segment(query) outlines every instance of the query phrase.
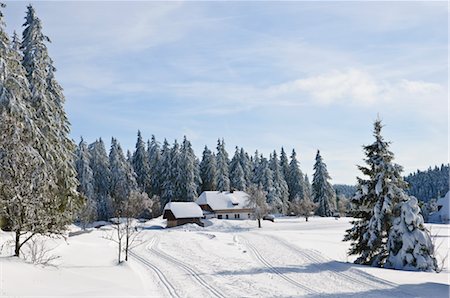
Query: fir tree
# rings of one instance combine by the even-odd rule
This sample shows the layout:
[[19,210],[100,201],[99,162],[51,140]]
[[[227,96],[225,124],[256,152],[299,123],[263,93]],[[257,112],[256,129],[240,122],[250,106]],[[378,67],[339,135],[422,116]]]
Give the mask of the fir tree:
[[229,167],[229,161],[228,154],[225,149],[225,145],[224,141],[222,141],[218,140],[216,160],[217,168],[217,190],[220,191],[228,191],[230,190]]
[[150,194],[151,185],[150,174],[149,161],[149,157],[146,150],[144,141],[143,141],[140,130],[138,134],[135,151],[132,157],[132,164],[134,171],[136,174],[136,180],[138,185],[140,189],[148,194]]
[[161,183],[161,190],[162,188],[160,199],[160,206],[162,210],[165,206],[173,197],[175,193],[175,186],[172,177],[171,150],[170,146],[166,139],[165,139],[162,146],[161,155],[161,163],[159,169],[159,174],[162,178]]
[[76,155],[76,164],[77,178],[79,182],[78,191],[85,199],[85,203],[84,205],[78,214],[78,220],[83,224],[85,229],[87,223],[97,219],[97,215],[95,198],[94,193],[94,179],[93,172],[90,166],[90,160],[91,158],[86,143],[82,138],[77,148]]
[[111,173],[109,165],[109,158],[106,151],[104,143],[101,138],[88,146],[88,148],[90,155],[90,168],[92,169],[94,182],[93,186],[94,192],[94,199],[96,203],[97,215],[99,220],[107,220],[112,217],[112,200],[110,195],[111,183]]
[[327,170],[326,165],[323,161],[321,156],[319,150],[317,152],[315,165],[314,166],[314,173],[312,185],[312,190],[313,200],[318,206],[316,212],[318,215],[327,217],[333,215],[333,211],[335,207],[335,192],[332,186],[328,180],[332,178],[329,175]]
[[385,266],[389,268],[409,270],[430,271],[437,271],[437,261],[434,255],[434,246],[429,233],[425,227],[423,219],[420,213],[420,209],[416,198],[405,195],[401,202],[394,207],[393,214],[393,224],[389,232],[389,238],[387,244],[387,249],[389,253]]
[[289,165],[289,161],[286,153],[283,147],[281,148],[280,159],[280,163],[281,171],[286,182],[288,182],[290,179],[289,172],[290,174]]
[[20,54],[10,44],[9,39],[5,31],[2,10],[4,4],[0,3],[0,132],[0,207],[0,214],[2,218],[2,228],[14,232],[14,250],[15,256],[19,256],[21,247],[37,234],[45,234],[53,231],[54,225],[49,225],[53,220],[46,212],[46,206],[52,203],[50,186],[47,182],[47,175],[50,170],[38,150],[34,147],[36,140],[40,140],[42,135],[39,129],[33,122],[34,112],[28,101],[30,94],[26,73],[20,62]]
[[200,173],[202,182],[202,186],[201,191],[216,191],[217,179],[216,158],[214,154],[209,150],[207,146],[205,146],[202,157],[202,160],[200,164]]
[[299,162],[297,161],[296,154],[295,150],[292,150],[291,160],[289,164],[288,178],[287,182],[289,191],[289,201],[292,201],[297,198],[302,199],[303,199],[303,191],[304,193],[303,186],[304,182],[302,173],[299,166]]
[[275,201],[278,203],[272,207],[278,212],[285,214],[287,213],[289,197],[289,192],[287,183],[285,180],[283,172],[277,156],[276,152],[274,151],[269,162],[269,167],[273,174],[273,185],[275,193]]
[[180,199],[182,201],[192,202],[196,200],[198,196],[197,192],[199,179],[199,173],[198,164],[194,152],[190,143],[185,136],[183,142],[181,149],[181,164],[182,168],[180,173],[181,175],[181,181],[180,185],[182,193]]
[[374,122],[374,131],[375,143],[363,147],[366,157],[365,162],[367,166],[358,166],[359,170],[368,178],[366,179],[358,178],[357,192],[352,200],[354,208],[353,216],[359,219],[352,222],[353,227],[348,230],[344,240],[352,242],[349,254],[354,255],[359,255],[355,263],[377,266],[383,266],[388,255],[387,247],[388,233],[392,226],[392,214],[394,206],[402,200],[405,195],[404,190],[407,185],[404,181],[401,175],[402,167],[393,163],[394,155],[389,149],[389,142],[385,141],[381,134],[382,125],[380,119]]
[[252,163],[249,156],[247,152],[246,153],[242,147],[240,150],[240,162],[242,169],[243,170],[246,183],[246,187],[247,187],[251,184],[252,180]]
[[160,196],[162,191],[162,179],[159,174],[160,168],[159,170],[161,157],[160,147],[154,135],[152,135],[151,141],[148,142],[148,154],[147,152],[149,164],[150,188],[150,195],[156,195]]
[[230,175],[231,189],[235,190],[244,191],[246,190],[247,184],[244,171],[241,164],[242,164],[241,159],[241,155],[240,151],[238,147],[236,147],[235,153],[230,163]]

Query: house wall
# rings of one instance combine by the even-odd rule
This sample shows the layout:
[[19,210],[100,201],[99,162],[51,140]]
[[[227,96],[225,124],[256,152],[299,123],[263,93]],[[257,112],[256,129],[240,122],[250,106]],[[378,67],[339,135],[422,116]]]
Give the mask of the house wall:
[[219,219],[233,219],[239,220],[248,219],[252,219],[253,217],[253,213],[251,212],[246,212],[242,211],[238,212],[233,212],[229,211],[225,212],[221,211],[222,212],[216,212],[216,216],[215,217]]
[[204,225],[199,218],[181,218],[183,219],[167,220],[167,226],[168,228],[183,225],[189,223],[193,223],[198,224],[198,225],[203,227]]

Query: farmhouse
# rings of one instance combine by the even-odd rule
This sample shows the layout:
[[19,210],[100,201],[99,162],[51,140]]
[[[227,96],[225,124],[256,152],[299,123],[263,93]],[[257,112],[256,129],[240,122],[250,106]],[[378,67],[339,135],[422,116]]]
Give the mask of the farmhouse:
[[194,223],[200,226],[204,226],[200,219],[204,216],[201,209],[196,203],[192,202],[170,202],[165,205],[163,215],[163,219],[167,219],[167,227],[173,227],[183,225],[189,223]]
[[196,201],[203,211],[205,218],[232,219],[249,219],[253,217],[253,208],[249,207],[249,195],[242,191],[223,192],[217,191],[204,191]]
[[450,223],[450,207],[449,209],[450,202],[450,192],[446,192],[448,193],[443,197],[439,199],[438,198],[437,204],[438,210],[430,215],[430,222],[437,223],[441,223],[446,224]]

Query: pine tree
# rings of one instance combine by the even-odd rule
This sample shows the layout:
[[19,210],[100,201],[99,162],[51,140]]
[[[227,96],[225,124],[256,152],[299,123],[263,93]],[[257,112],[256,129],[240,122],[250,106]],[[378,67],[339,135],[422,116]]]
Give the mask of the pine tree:
[[236,147],[235,153],[230,163],[230,177],[231,189],[241,191],[245,191],[247,186],[247,182],[246,180],[244,171],[242,167],[241,156],[242,156],[238,147]]
[[48,216],[46,210],[52,201],[50,186],[47,182],[47,175],[50,170],[37,149],[33,146],[41,139],[42,135],[39,129],[34,123],[34,111],[28,101],[30,94],[26,73],[20,62],[21,57],[16,48],[11,47],[8,36],[5,31],[2,10],[4,4],[0,3],[0,132],[0,207],[0,214],[2,218],[2,228],[14,232],[15,256],[19,256],[21,247],[36,234],[46,234],[55,230],[58,232],[60,226],[52,225],[53,218]]
[[202,157],[202,160],[200,164],[200,173],[202,182],[202,186],[201,191],[216,191],[217,179],[216,158],[214,154],[209,150],[207,146],[205,146]]
[[199,179],[198,177],[199,175],[198,164],[194,152],[190,143],[185,136],[183,142],[181,149],[181,159],[180,157],[181,167],[182,167],[180,172],[181,176],[180,186],[181,194],[180,199],[181,201],[192,202],[196,200],[198,196],[197,192]]
[[162,191],[162,179],[159,174],[159,170],[161,157],[160,147],[154,135],[152,135],[151,141],[148,142],[148,153],[147,153],[149,161],[149,165],[150,187],[150,195],[156,195],[160,196]]
[[95,198],[94,189],[94,179],[93,172],[90,166],[90,160],[91,158],[86,143],[82,138],[77,148],[76,155],[76,162],[77,180],[79,181],[78,192],[85,197],[85,203],[78,214],[78,219],[86,228],[86,224],[92,221],[97,219],[97,215]]
[[138,185],[140,189],[148,194],[152,193],[151,192],[151,185],[150,172],[149,157],[146,150],[144,141],[143,141],[140,130],[138,132],[138,136],[136,144],[135,151],[131,159],[133,168],[136,175],[136,180]]
[[314,166],[314,173],[312,185],[312,190],[313,200],[318,206],[316,213],[321,216],[328,217],[333,215],[333,211],[335,208],[335,192],[332,186],[328,180],[332,178],[329,175],[327,170],[326,165],[323,161],[319,149],[317,152],[315,165]]
[[111,143],[111,148],[109,158],[109,162],[111,174],[111,196],[113,203],[114,211],[116,216],[120,216],[122,209],[128,198],[131,192],[137,190],[137,183],[135,178],[135,174],[130,164],[126,160],[121,147],[117,140],[114,138],[112,138]]
[[93,186],[94,192],[94,198],[96,205],[98,220],[107,220],[113,216],[112,211],[113,213],[111,194],[111,173],[109,165],[109,158],[105,148],[104,142],[100,139],[89,145],[88,149],[90,154],[90,168],[92,169],[94,182]]
[[366,179],[358,178],[357,191],[352,201],[355,210],[352,215],[358,219],[352,222],[353,227],[347,231],[344,241],[352,241],[351,248],[348,254],[355,255],[360,255],[354,263],[363,264],[368,264],[374,266],[383,266],[388,254],[387,247],[388,233],[392,226],[392,214],[394,206],[402,200],[405,195],[404,190],[407,185],[404,181],[401,175],[402,167],[392,162],[394,158],[394,154],[389,149],[389,142],[385,141],[381,134],[382,125],[380,119],[374,122],[374,131],[375,143],[363,147],[366,157],[365,162],[367,166],[358,166],[359,170],[368,178]]
[[285,214],[287,213],[289,197],[289,192],[287,183],[285,180],[276,152],[274,151],[270,159],[269,163],[269,167],[273,174],[273,185],[275,193],[275,201],[278,203],[272,207],[278,212]]
[[299,166],[299,162],[297,161],[296,154],[295,150],[292,150],[291,160],[289,164],[288,178],[287,182],[289,191],[289,201],[292,201],[297,198],[301,200],[302,198],[303,200],[303,191],[304,193],[303,186],[304,182],[302,173]]
[[425,228],[423,219],[420,213],[420,209],[416,198],[405,195],[400,203],[395,206],[393,212],[393,224],[389,232],[389,236],[387,244],[388,255],[385,267],[390,268],[407,270],[434,271],[438,270],[437,261],[434,255],[434,246],[429,233]]
[[230,191],[229,167],[229,161],[228,154],[225,149],[225,145],[224,141],[222,141],[218,140],[216,160],[217,168],[217,190],[220,191]]
[[161,163],[159,169],[159,175],[163,178],[161,181],[161,190],[162,188],[160,199],[160,206],[162,210],[168,202],[172,199],[175,193],[175,186],[172,177],[173,173],[172,172],[171,153],[171,149],[166,139],[165,139],[162,147],[161,154]]

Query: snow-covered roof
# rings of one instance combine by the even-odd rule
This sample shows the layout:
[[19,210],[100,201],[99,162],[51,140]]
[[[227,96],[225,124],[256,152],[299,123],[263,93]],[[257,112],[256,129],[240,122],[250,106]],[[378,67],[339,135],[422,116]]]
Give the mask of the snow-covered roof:
[[439,223],[449,223],[450,219],[450,192],[448,192],[445,196],[437,200],[438,211],[435,212],[431,214],[429,220],[430,222]]
[[169,210],[173,213],[176,218],[199,218],[203,217],[203,213],[200,207],[194,202],[170,202],[165,205],[164,210]]
[[204,191],[196,201],[197,205],[209,205],[212,210],[240,209],[248,208],[249,198],[248,194],[242,191],[225,192],[215,191]]

